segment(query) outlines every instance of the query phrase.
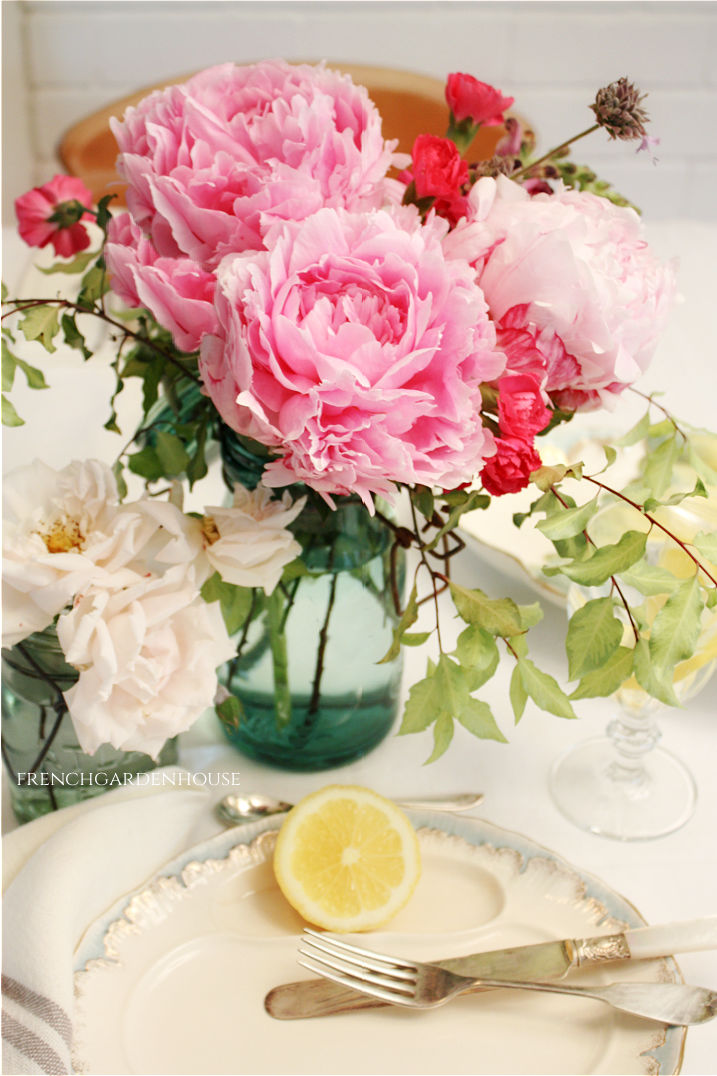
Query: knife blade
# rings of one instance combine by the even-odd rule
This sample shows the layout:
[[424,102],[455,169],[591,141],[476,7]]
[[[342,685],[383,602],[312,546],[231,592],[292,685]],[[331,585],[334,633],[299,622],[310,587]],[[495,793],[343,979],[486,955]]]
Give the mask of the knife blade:
[[[593,965],[616,960],[645,959],[686,952],[717,948],[717,915],[697,920],[640,928],[582,939],[566,939],[479,953],[432,962],[441,968],[477,978],[529,981],[563,977],[572,968]],[[272,1017],[283,1020],[316,1017],[354,1010],[384,1007],[387,1003],[323,979],[310,979],[280,985],[272,989],[265,997],[265,1009]]]

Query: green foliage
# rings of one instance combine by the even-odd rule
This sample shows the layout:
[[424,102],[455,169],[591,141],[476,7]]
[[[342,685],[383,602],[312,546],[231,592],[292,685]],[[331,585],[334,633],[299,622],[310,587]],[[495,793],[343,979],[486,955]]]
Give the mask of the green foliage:
[[477,625],[468,625],[459,636],[454,653],[461,666],[472,671],[473,690],[480,686],[493,676],[499,661],[499,652],[494,636]]
[[575,718],[576,715],[567,696],[552,676],[539,669],[532,660],[526,657],[519,657],[517,666],[523,691],[539,708],[563,718]]
[[659,498],[668,488],[673,480],[675,467],[680,455],[680,445],[676,437],[672,436],[666,439],[650,450],[645,465],[643,473],[643,482],[651,492],[653,498]]
[[425,678],[413,685],[410,691],[399,733],[404,735],[423,731],[434,724],[434,749],[427,762],[435,761],[448,747],[452,739],[456,720],[474,735],[480,738],[488,738],[506,742],[487,703],[473,697],[473,692],[479,685],[481,673],[474,675],[470,669],[463,666],[445,654],[441,654],[437,663],[429,662]]
[[37,390],[48,388],[42,371],[23,360],[10,351],[9,343],[13,341],[12,334],[3,327],[2,344],[2,424],[10,427],[23,425],[24,421],[18,414],[16,409],[10,400],[5,394],[13,389],[16,372],[19,368],[25,376],[29,388]]
[[717,564],[717,532],[703,532],[697,534],[694,538],[692,543],[697,551],[708,561],[713,564]]
[[545,569],[546,574],[554,574],[561,573],[580,585],[592,587],[601,585],[613,576],[635,564],[644,554],[647,536],[644,532],[628,531],[616,543],[599,547],[583,560],[555,568]]
[[243,627],[252,612],[256,612],[255,603],[252,599],[252,589],[233,585],[222,580],[220,574],[216,572],[206,580],[201,589],[201,594],[205,601],[210,602],[219,601],[228,634],[233,635]]
[[61,317],[61,327],[64,335],[65,343],[70,347],[80,351],[86,361],[92,357],[92,353],[86,344],[85,338],[78,328],[75,314],[65,314]]
[[244,709],[240,700],[235,695],[229,695],[215,706],[215,711],[220,720],[227,730],[231,732],[239,728],[241,720],[244,716]]
[[77,305],[81,308],[91,311],[102,297],[110,290],[109,278],[103,260],[99,259],[87,272],[83,278],[80,292],[77,299]]
[[[545,519],[537,524],[538,529],[548,538],[552,541],[559,539],[570,538],[582,533],[589,521],[594,515],[598,507],[597,496],[590,501],[580,506],[566,508],[562,511],[557,510],[552,514],[547,515]],[[558,499],[554,498],[555,503]]]
[[83,251],[75,256],[70,262],[58,262],[49,267],[37,267],[41,272],[47,275],[58,274],[63,274],[72,275],[84,272],[89,265],[98,257],[97,251]]
[[656,616],[650,634],[649,645],[651,664],[657,676],[664,680],[671,679],[675,664],[693,655],[699,635],[701,614],[704,606],[696,573],[674,590]]
[[514,714],[515,723],[518,724],[523,714],[528,698],[527,692],[523,684],[522,673],[520,667],[516,663],[511,676],[509,691],[509,696]]
[[393,639],[388,651],[380,660],[379,664],[393,661],[398,657],[404,635],[418,619],[417,590],[414,582],[405,608],[396,627],[393,632]]
[[37,341],[42,344],[47,351],[53,353],[56,348],[53,342],[60,330],[58,310],[55,306],[47,305],[35,305],[25,311],[24,315],[21,319],[19,325],[20,330],[28,341]]
[[623,633],[623,624],[616,618],[613,601],[610,597],[592,599],[576,611],[570,619],[566,640],[566,650],[569,662],[569,679],[576,679],[603,666],[620,645]]
[[436,548],[443,537],[454,530],[462,516],[467,512],[486,508],[490,502],[490,496],[476,491],[455,490],[442,495],[448,510],[443,520],[430,541],[425,544],[425,548],[428,553]]
[[470,590],[450,581],[450,590],[457,610],[462,619],[483,629],[490,634],[508,637],[515,635],[523,631],[520,611],[513,599],[491,599],[479,588]]
[[618,206],[632,208],[639,213],[638,207],[633,204],[613,188],[610,182],[599,178],[593,170],[586,165],[580,165],[572,161],[558,158],[551,158],[550,163],[557,171],[559,176],[567,186],[602,197]]
[[634,652],[630,647],[618,646],[601,666],[595,668],[582,677],[576,689],[571,693],[570,698],[574,700],[593,697],[606,697],[611,695],[619,689],[624,682],[628,680],[633,670]]
[[24,420],[18,414],[14,406],[8,398],[3,394],[1,399],[2,411],[2,424],[9,427],[24,425]]

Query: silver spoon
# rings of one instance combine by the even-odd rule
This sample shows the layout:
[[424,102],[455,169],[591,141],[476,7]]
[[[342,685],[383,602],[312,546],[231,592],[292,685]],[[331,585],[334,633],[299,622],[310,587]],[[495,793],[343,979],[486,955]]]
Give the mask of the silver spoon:
[[[262,793],[249,793],[247,794],[229,794],[222,798],[216,806],[215,811],[220,821],[229,827],[290,810],[293,805]],[[464,793],[446,797],[430,797],[397,801],[400,806],[411,809],[430,809],[448,812],[458,812],[468,810],[480,803],[484,797],[482,793]]]

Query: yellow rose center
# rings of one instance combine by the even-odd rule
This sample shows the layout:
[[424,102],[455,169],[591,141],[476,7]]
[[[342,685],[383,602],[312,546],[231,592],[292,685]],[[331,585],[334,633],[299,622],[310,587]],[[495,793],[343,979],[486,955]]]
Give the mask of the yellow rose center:
[[202,524],[202,534],[206,545],[213,545],[221,536],[214,519],[210,516],[204,516]]
[[54,522],[46,533],[40,533],[49,553],[65,553],[75,549],[83,549],[84,537],[76,520],[69,519],[62,519]]

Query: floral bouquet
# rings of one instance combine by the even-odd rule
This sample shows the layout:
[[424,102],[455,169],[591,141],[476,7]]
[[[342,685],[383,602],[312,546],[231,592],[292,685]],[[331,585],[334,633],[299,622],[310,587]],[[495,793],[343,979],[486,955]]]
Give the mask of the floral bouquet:
[[[434,731],[433,759],[448,747],[457,721],[477,737],[506,738],[480,691],[505,656],[514,664],[509,696],[517,722],[529,700],[559,717],[575,717],[569,694],[529,657],[529,635],[542,616],[539,608],[451,580],[451,558],[463,545],[458,528],[463,513],[491,509],[492,499],[534,485],[536,499],[515,525],[537,525],[556,547],[556,570],[579,584],[607,588],[574,613],[565,636],[573,698],[609,694],[631,678],[662,701],[674,702],[673,669],[694,647],[703,609],[715,605],[715,537],[706,530],[683,540],[660,513],[684,499],[704,497],[717,478],[710,450],[655,402],[622,443],[647,441],[639,472],[624,490],[581,464],[543,466],[540,438],[579,411],[612,407],[647,367],[673,299],[673,270],[655,260],[645,241],[638,212],[587,168],[571,162],[567,142],[537,158],[532,134],[506,113],[514,100],[465,73],[447,77],[447,136],[420,135],[408,158],[382,136],[380,116],[363,88],[329,68],[270,61],[248,66],[222,65],[150,96],[113,123],[129,212],[111,212],[110,196],[95,205],[80,179],[61,176],[17,199],[20,233],[30,245],[55,247],[55,271],[78,275],[74,293],[6,301],[3,382],[10,389],[18,367],[33,387],[44,387],[43,375],[15,354],[18,335],[54,350],[58,339],[90,358],[85,326],[92,317],[109,326],[118,393],[130,377],[142,382],[143,414],[112,468],[80,462],[58,473],[45,466],[8,481],[5,557],[7,646],[54,625],[66,660],[79,674],[65,698],[85,751],[106,741],[156,752],[163,739],[182,731],[212,702],[242,748],[289,765],[331,765],[367,749],[389,730],[397,698],[400,647],[433,641],[439,652],[410,691],[400,732]],[[643,96],[624,78],[597,92],[592,127],[649,151]],[[199,483],[218,454],[233,495],[232,506],[184,512],[179,487]],[[605,498],[618,498],[631,514],[623,533],[606,545],[591,533],[591,520]],[[663,530],[684,558],[688,570],[656,569],[644,561],[651,530]],[[442,641],[437,597],[447,589],[464,624],[453,650]],[[491,160],[474,160],[470,149],[480,126],[501,126],[505,128]],[[348,750],[336,748],[337,728],[354,709],[363,732]],[[649,621],[626,595],[624,581],[661,606]],[[127,475],[139,476],[148,488],[138,499],[128,500]],[[414,630],[424,602],[436,607],[429,630]],[[4,395],[3,421],[23,421]],[[113,398],[106,426],[118,429]]]

